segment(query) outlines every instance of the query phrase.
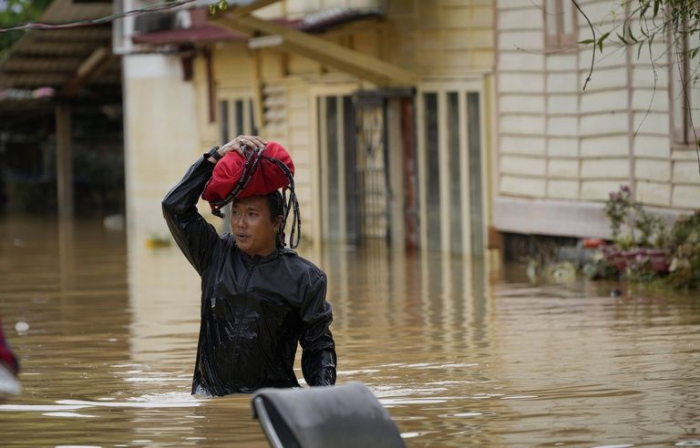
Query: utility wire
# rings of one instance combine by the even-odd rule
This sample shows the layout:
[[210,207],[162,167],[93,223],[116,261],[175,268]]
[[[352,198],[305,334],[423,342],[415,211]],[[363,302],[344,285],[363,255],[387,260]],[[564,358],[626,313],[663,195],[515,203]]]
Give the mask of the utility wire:
[[129,16],[139,15],[154,12],[172,9],[197,1],[195,0],[179,0],[177,1],[154,4],[146,7],[128,11],[104,17],[84,20],[62,24],[52,24],[32,22],[20,26],[4,29],[0,29],[0,33],[15,31],[40,30],[50,30],[74,28],[84,27],[106,23]]

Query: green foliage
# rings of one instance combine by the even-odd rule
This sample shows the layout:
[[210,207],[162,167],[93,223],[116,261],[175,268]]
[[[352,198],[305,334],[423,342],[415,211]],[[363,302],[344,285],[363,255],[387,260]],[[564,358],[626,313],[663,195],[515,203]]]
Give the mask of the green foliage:
[[[29,22],[36,21],[52,0],[0,0],[0,29],[5,29],[23,25]],[[4,56],[8,49],[22,36],[25,31],[12,31],[0,33],[0,59]]]
[[642,204],[633,200],[632,193],[629,187],[622,185],[618,192],[610,193],[609,198],[604,205],[604,211],[609,220],[613,239],[618,246],[624,250],[634,247],[640,247],[645,248],[650,247],[665,248],[668,240],[668,231],[665,223],[661,217],[650,214],[644,208]]
[[620,191],[615,193],[610,193],[609,198],[604,207],[604,211],[610,222],[613,239],[617,239],[620,235],[623,224],[625,224],[627,220],[627,216],[632,205],[631,190],[626,186],[621,186]]
[[208,9],[210,14],[215,14],[217,11],[217,9],[221,11],[227,10],[228,6],[228,2],[225,0],[219,0],[217,4],[213,4],[209,5]]
[[682,289],[700,289],[700,209],[692,215],[685,215],[678,218],[671,231],[669,240],[672,250],[673,257],[670,268],[670,274],[666,280],[668,284],[675,288]]
[[[620,258],[632,253],[632,260],[622,262],[622,268],[618,267],[629,281],[639,283],[661,283],[676,289],[700,289],[700,209],[692,215],[684,215],[678,218],[669,231],[662,219],[646,212],[641,204],[632,200],[632,193],[628,187],[622,186],[618,192],[611,193],[604,210],[608,217],[615,244],[607,247],[607,253],[601,252],[591,263],[584,267],[584,272],[588,278],[608,278],[617,275],[617,269],[613,270],[612,265]],[[652,247],[658,249],[643,249]]]
[[[615,18],[619,15],[626,17],[614,30],[610,30],[599,36],[594,36],[578,43],[596,45],[602,53],[605,44],[614,40],[618,43],[627,46],[637,46],[637,55],[639,56],[645,45],[650,48],[654,40],[658,35],[662,40],[668,33],[672,38],[673,42],[682,42],[685,38],[689,38],[696,34],[700,31],[700,8],[697,0],[621,0],[615,4],[617,9],[610,12]],[[694,43],[681,51],[685,51],[691,59],[697,56],[700,49],[700,43],[696,39]]]

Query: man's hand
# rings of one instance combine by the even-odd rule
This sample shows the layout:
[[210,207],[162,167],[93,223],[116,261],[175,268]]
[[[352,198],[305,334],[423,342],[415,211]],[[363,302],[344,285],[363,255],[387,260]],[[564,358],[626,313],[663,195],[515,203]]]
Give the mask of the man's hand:
[[267,143],[265,140],[258,136],[243,135],[239,135],[231,141],[220,147],[218,151],[222,156],[232,151],[238,151],[242,155],[244,155],[244,151],[243,147],[245,146],[251,149],[257,149],[264,148]]
[[[217,151],[221,157],[225,156],[228,152],[236,151],[243,155],[244,155],[244,147],[252,149],[258,149],[266,147],[267,142],[259,136],[245,135],[240,135],[219,148]],[[216,160],[212,156],[207,159],[212,163],[216,163]]]

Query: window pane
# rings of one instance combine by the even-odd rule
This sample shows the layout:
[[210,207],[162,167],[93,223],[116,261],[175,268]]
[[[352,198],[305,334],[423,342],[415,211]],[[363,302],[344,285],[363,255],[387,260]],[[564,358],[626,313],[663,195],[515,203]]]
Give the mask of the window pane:
[[425,155],[427,160],[424,161],[426,176],[425,182],[427,205],[426,203],[427,219],[427,232],[428,238],[427,245],[429,250],[441,250],[440,208],[439,169],[438,149],[439,147],[438,124],[438,98],[436,93],[424,93],[424,99],[425,121],[424,125],[425,147]]
[[244,129],[244,117],[243,104],[243,100],[235,100],[235,114],[234,116],[235,136],[245,134]]
[[688,70],[689,74],[688,91],[687,93],[690,112],[690,116],[688,124],[688,130],[687,143],[694,144],[699,137],[696,130],[700,128],[700,80],[698,77],[697,64],[692,64],[693,60],[687,60],[687,64],[689,67],[693,67],[693,70]]
[[686,89],[686,85],[689,73],[687,59],[684,55],[686,46],[683,39],[679,39],[675,46],[672,58],[671,71],[672,84],[671,89],[672,117],[673,133],[674,141],[681,143],[687,143],[687,127],[688,107],[692,98],[687,95],[694,89],[690,88]]
[[673,124],[674,137],[676,141],[683,141],[684,113],[685,109],[684,104],[684,92],[681,73],[682,62],[679,66],[678,58],[672,65],[671,69],[673,82],[671,95]]
[[471,251],[473,255],[482,256],[484,253],[484,243],[483,224],[484,222],[482,181],[480,119],[479,93],[467,93],[467,100],[468,149],[469,153],[469,182],[470,204],[471,230]]
[[460,154],[460,127],[461,119],[460,114],[458,92],[450,92],[447,94],[448,124],[448,142],[450,174],[450,196],[451,208],[449,212],[451,223],[451,247],[453,252],[463,252],[462,237],[462,206],[461,208],[462,194],[461,188],[462,164]]
[[338,103],[336,97],[326,97],[326,115],[325,119],[326,131],[326,139],[327,163],[326,170],[328,182],[328,193],[329,201],[327,213],[328,232],[327,238],[332,241],[340,241],[340,207],[339,175],[338,170],[338,139],[339,135],[338,130]]
[[229,122],[228,105],[228,101],[219,101],[219,112],[220,110],[219,118],[219,122],[220,138],[221,144],[226,144],[229,140]]
[[345,150],[344,157],[345,169],[346,233],[345,237],[348,244],[359,244],[361,215],[360,202],[361,204],[360,189],[358,178],[358,163],[356,127],[352,97],[345,95],[342,99],[344,123]]
[[254,135],[258,135],[257,122],[256,124],[255,115],[255,111],[253,99],[249,100],[249,109],[251,128],[251,134]]

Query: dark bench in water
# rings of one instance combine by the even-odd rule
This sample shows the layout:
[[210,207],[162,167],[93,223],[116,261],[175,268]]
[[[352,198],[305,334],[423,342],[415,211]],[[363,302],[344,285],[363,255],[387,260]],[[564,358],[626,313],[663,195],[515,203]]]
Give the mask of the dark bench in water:
[[257,391],[252,397],[253,416],[259,420],[271,447],[276,448],[347,448],[356,447],[367,448],[371,447],[404,448],[405,446],[398,430],[391,417],[368,388],[359,382],[340,386],[320,387],[301,389],[280,389],[268,388]]

